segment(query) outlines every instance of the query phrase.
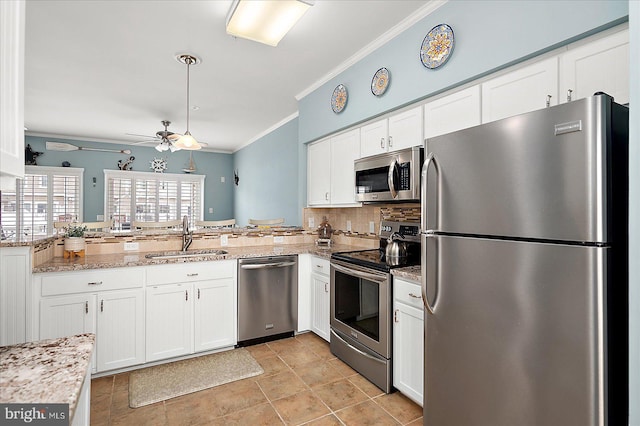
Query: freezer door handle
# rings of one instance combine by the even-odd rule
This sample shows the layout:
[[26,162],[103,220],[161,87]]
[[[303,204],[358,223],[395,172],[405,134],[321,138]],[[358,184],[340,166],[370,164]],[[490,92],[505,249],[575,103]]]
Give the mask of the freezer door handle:
[[[440,176],[439,166],[436,159],[432,153],[429,153],[423,164],[421,172],[421,232],[427,232],[428,227],[427,212],[427,199],[429,198],[427,195],[427,179],[428,171],[432,163],[435,168],[438,180]],[[438,208],[432,208],[436,215],[434,226],[434,229],[438,229],[439,225],[437,216],[438,212]],[[437,193],[435,198],[431,197],[432,201],[437,199]]]
[[[421,238],[421,293],[423,304],[428,313],[434,315],[438,298],[439,292],[438,254],[438,237],[435,235],[429,235],[422,233]],[[427,277],[429,274],[432,278],[431,282],[434,287],[434,296],[433,303],[430,303],[427,294]],[[429,245],[434,246],[429,249]]]

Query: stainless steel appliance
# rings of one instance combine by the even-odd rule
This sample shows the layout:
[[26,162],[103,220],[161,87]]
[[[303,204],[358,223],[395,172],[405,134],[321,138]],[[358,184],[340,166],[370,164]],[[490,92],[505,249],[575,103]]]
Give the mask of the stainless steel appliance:
[[238,264],[238,346],[244,346],[284,337],[292,336],[297,323],[297,279],[298,275],[297,256],[279,256],[239,259]]
[[425,313],[424,425],[466,425],[627,425],[628,402],[628,277],[627,272],[628,108],[617,104],[608,95],[599,95],[426,140],[423,173],[422,262]]
[[[392,390],[391,372],[392,344],[391,323],[392,301],[392,277],[390,271],[394,267],[418,264],[420,260],[419,235],[419,224],[415,223],[383,221],[381,225],[381,249],[336,253],[331,256],[330,323],[331,328],[330,347],[333,353],[387,393]],[[408,255],[400,262],[396,259],[389,263],[385,257],[385,247],[388,237],[394,233],[402,235],[406,245]]]
[[357,201],[364,202],[389,201],[418,201],[420,197],[420,175],[423,158],[423,147],[413,147],[412,148],[386,153],[355,160],[354,164],[355,174],[356,197]]

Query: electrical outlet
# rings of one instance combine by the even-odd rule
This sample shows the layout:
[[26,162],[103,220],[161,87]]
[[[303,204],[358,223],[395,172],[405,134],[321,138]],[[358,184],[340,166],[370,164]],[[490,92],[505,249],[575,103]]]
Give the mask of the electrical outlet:
[[137,242],[125,242],[124,245],[124,250],[127,251],[135,251],[139,250],[139,243]]
[[313,217],[310,217],[308,220],[308,224],[309,228],[315,228],[315,222]]
[[97,215],[96,217],[97,219],[95,220],[100,221],[104,221],[104,215]]
[[284,236],[274,236],[273,239],[274,244],[284,243]]
[[351,232],[352,230],[352,225],[350,220],[347,220],[346,224],[347,232]]
[[228,246],[228,235],[224,234],[222,235],[221,236],[221,246]]
[[224,176],[221,176],[220,181],[221,179],[221,183],[225,183],[226,180]]
[[370,221],[369,224],[369,233],[374,234],[375,234],[375,223],[374,221]]
[[208,208],[208,213],[211,214],[213,214],[213,208],[211,207]]

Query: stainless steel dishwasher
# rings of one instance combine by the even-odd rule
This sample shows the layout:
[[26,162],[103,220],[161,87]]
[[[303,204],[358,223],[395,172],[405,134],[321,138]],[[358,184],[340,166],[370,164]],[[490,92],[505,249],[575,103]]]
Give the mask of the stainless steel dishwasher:
[[238,260],[238,346],[244,346],[285,337],[292,336],[297,324],[297,293],[298,273],[297,254],[288,256],[276,256],[242,259]]

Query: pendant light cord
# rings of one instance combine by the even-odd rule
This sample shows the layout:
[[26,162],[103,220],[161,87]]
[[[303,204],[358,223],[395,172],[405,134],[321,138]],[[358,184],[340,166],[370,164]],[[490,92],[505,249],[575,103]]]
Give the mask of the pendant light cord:
[[190,100],[190,66],[193,60],[191,57],[186,57],[185,61],[187,65],[187,133],[189,133],[190,115],[190,110],[189,106]]

